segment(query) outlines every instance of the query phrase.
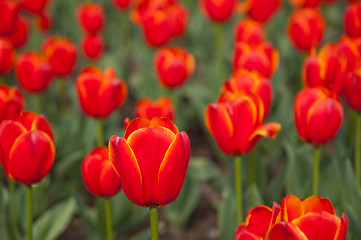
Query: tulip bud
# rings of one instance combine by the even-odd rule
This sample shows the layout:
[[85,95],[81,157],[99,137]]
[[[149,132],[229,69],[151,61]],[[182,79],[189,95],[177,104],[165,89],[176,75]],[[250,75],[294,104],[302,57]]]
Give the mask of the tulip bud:
[[248,13],[248,16],[254,20],[262,23],[267,22],[273,15],[281,6],[282,4],[282,0],[246,0],[242,2],[244,3],[240,3],[240,8],[239,6],[240,11],[244,13]]
[[46,6],[48,2],[48,0],[22,0],[21,6],[26,10],[31,13],[35,14],[40,15],[43,13]]
[[223,22],[229,20],[229,19],[232,15],[235,9],[236,5],[236,0],[200,0],[200,7],[203,13],[211,20],[215,22]]
[[94,34],[95,35],[88,35],[83,38],[81,43],[84,54],[89,58],[93,59],[97,59],[98,58],[102,55],[104,46],[103,40],[102,36]]
[[105,19],[104,15],[104,11],[102,5],[93,2],[91,3],[86,3],[79,6],[77,10],[77,14],[78,22],[85,32],[92,33],[96,33],[101,29],[104,24]]
[[361,112],[361,67],[359,67],[357,71],[350,73],[349,73],[345,79],[344,90],[344,95],[347,102],[350,107],[359,112]]
[[12,45],[9,41],[5,39],[0,37],[0,74],[4,74],[8,72],[12,67],[14,63],[15,55],[14,50]]
[[36,21],[38,29],[43,32],[49,32],[52,27],[53,20],[52,15],[49,14],[49,13],[45,13],[37,17]]
[[345,30],[348,36],[355,38],[357,38],[361,37],[361,3],[354,3],[352,4],[351,4],[345,9],[344,14],[344,24]]
[[0,122],[3,120],[12,120],[18,116],[21,112],[23,108],[25,105],[25,100],[21,93],[20,92],[17,87],[8,87],[10,86],[4,84],[0,84]]
[[113,5],[119,9],[122,10],[126,9],[130,4],[133,1],[129,0],[112,0]]
[[4,1],[5,0],[1,1],[0,2],[0,36],[2,35],[6,35],[12,32],[18,15],[19,9],[19,3],[16,1],[12,0],[8,0]]
[[173,104],[171,100],[167,97],[163,96],[164,97],[160,97],[155,101],[153,101],[149,98],[143,98],[137,102],[136,107],[135,114],[136,112],[136,117],[143,117],[149,120],[150,120],[155,117],[162,117],[170,119],[172,121],[174,121],[174,117],[175,113]]
[[338,50],[337,52],[339,56],[339,58],[342,64],[341,65],[343,71],[347,73],[350,72],[354,72],[356,69],[359,62],[360,57],[360,53],[358,49],[358,46],[356,45],[357,41],[355,41],[346,36],[342,36],[339,41],[337,45],[338,45]]
[[8,35],[9,39],[14,47],[19,48],[25,45],[28,38],[29,30],[29,25],[25,17],[20,16],[16,19],[13,31]]
[[263,28],[261,24],[249,18],[247,18],[239,21],[236,25],[234,31],[235,38],[235,42],[244,42],[249,44],[253,44],[257,45],[260,44],[266,40],[265,35]]

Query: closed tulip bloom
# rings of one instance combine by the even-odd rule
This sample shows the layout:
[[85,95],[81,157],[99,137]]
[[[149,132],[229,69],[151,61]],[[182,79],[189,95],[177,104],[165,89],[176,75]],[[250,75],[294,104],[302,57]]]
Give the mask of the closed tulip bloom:
[[290,0],[290,3],[295,7],[303,7],[301,8],[308,7],[312,7],[314,8],[318,6],[323,0]]
[[347,74],[349,75],[345,78],[344,89],[343,93],[347,102],[350,107],[359,112],[361,112],[361,67],[359,67],[357,71]]
[[345,9],[344,14],[344,24],[345,30],[348,36],[352,37],[357,38],[361,37],[361,3],[359,2],[351,4]]
[[0,37],[0,74],[4,74],[10,71],[14,63],[15,55],[14,50],[12,45],[7,39],[3,38]]
[[85,3],[79,6],[77,10],[77,16],[79,23],[83,29],[85,31],[89,33],[96,33],[101,29],[104,24],[105,19],[104,14],[103,6],[98,3],[93,2],[89,3]]
[[301,140],[311,143],[315,145],[319,145],[329,142],[336,135],[341,125],[343,118],[343,107],[341,101],[337,96],[333,96],[327,88],[316,87],[318,88],[310,88],[306,87],[297,94],[294,103],[294,110],[296,125]]
[[149,98],[143,98],[138,101],[136,105],[135,114],[136,112],[136,117],[143,117],[149,120],[150,120],[155,117],[162,117],[170,119],[172,121],[174,121],[174,117],[175,113],[173,104],[170,98],[163,96],[161,97],[160,97],[155,101]]
[[173,24],[171,25],[173,25],[172,30],[173,28],[173,36],[175,37],[184,35],[188,23],[189,17],[188,9],[184,6],[180,4],[173,4],[173,5],[169,7],[167,11]]
[[16,19],[13,31],[8,35],[9,39],[14,47],[19,48],[25,45],[27,41],[29,33],[29,25],[27,19],[21,16],[20,16]]
[[10,34],[13,30],[19,10],[19,4],[17,1],[13,0],[4,0],[0,1],[0,35],[5,35]]
[[218,102],[209,104],[208,105],[205,112],[205,120],[207,128],[213,137],[214,137],[222,151],[230,155],[246,154],[252,150],[261,137],[270,138],[274,138],[282,127],[277,123],[267,123],[263,124],[264,114],[264,107],[261,99],[256,95],[251,93],[241,92],[233,93],[229,91],[224,91],[220,97]]
[[235,0],[200,0],[200,7],[203,13],[211,20],[215,22],[223,22],[229,20],[237,6],[236,4],[238,2]]
[[110,159],[121,180],[124,192],[130,201],[139,206],[146,207],[160,207],[168,204],[175,200],[180,191],[186,175],[190,156],[190,144],[188,136],[185,132],[179,132],[176,126],[168,119],[156,117],[150,121],[144,118],[138,118],[130,122],[123,138],[115,135],[111,137],[109,143]]
[[76,85],[78,96],[79,101],[82,108],[85,113],[90,116],[94,117],[103,118],[108,116],[114,111],[122,105],[125,100],[127,96],[127,87],[125,82],[117,78],[113,69],[109,67],[103,72],[96,67],[86,67],[80,73],[76,80]]
[[337,54],[339,55],[339,58],[342,63],[343,70],[346,72],[354,72],[356,69],[359,62],[360,56],[359,47],[357,44],[357,40],[354,40],[346,36],[342,36],[337,44],[338,48]]
[[73,69],[75,62],[77,53],[75,45],[69,39],[65,38],[57,37],[53,36],[46,39],[45,40],[42,45],[42,49],[46,58],[50,65],[52,70],[52,73],[57,76],[65,76],[70,74]]
[[121,184],[120,179],[114,169],[109,159],[108,152],[108,148],[104,146],[94,148],[83,160],[81,167],[82,174],[84,182],[86,186],[91,193],[96,196],[109,198],[113,196],[118,193],[121,189]]
[[53,18],[51,14],[47,13],[43,13],[43,14],[38,17],[37,17],[36,21],[38,29],[42,32],[49,32],[51,30],[53,23]]
[[282,5],[282,0],[247,0],[242,3],[240,3],[240,7],[239,8],[241,12],[246,13],[247,13],[249,17],[258,22],[262,23],[267,22]]
[[127,8],[128,8],[128,7],[132,1],[130,0],[112,0],[114,6],[121,10],[123,10]]
[[262,24],[259,23],[249,18],[246,18],[239,21],[238,22],[235,27],[234,30],[235,41],[238,42],[245,42],[249,44],[253,44],[257,45],[260,44],[266,40],[266,39]]
[[52,167],[55,156],[55,148],[53,134],[50,126],[44,116],[31,112],[24,112],[16,121],[6,120],[2,121],[0,125],[0,147],[2,154],[0,160],[6,175],[13,180],[28,185],[39,182],[41,180],[46,176]]
[[0,122],[5,119],[8,120],[12,120],[18,116],[21,112],[23,108],[25,105],[25,100],[21,93],[20,92],[17,87],[9,87],[8,85],[4,84],[0,84]]
[[321,13],[318,9],[312,8],[303,8],[294,10],[290,17],[287,28],[287,32],[288,36],[295,47],[302,51],[310,51],[318,46],[322,39],[325,30],[326,24],[324,19]]
[[40,15],[43,13],[46,6],[48,2],[48,0],[22,0],[21,5],[24,9],[31,13],[35,14]]
[[94,59],[101,57],[104,48],[104,44],[102,36],[94,34],[95,35],[88,35],[84,37],[83,38],[81,43],[84,54],[89,58]]
[[35,93],[40,93],[47,89],[52,79],[51,68],[44,58],[39,54],[35,52],[27,52],[18,56],[16,63],[15,69],[18,81],[23,88],[27,91]]
[[159,50],[156,54],[154,58],[154,65],[158,78],[162,85],[172,88],[178,87],[182,85],[190,75],[194,72],[195,64],[195,60],[192,54],[185,50],[179,47],[168,47]]

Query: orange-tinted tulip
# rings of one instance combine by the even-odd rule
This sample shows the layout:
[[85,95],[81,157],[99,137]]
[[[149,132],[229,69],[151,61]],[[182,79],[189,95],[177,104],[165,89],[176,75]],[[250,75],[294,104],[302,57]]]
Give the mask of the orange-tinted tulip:
[[127,8],[130,4],[133,1],[129,0],[112,0],[114,6],[118,7],[117,8],[122,10]]
[[46,6],[48,2],[48,0],[22,0],[21,5],[24,9],[31,13],[38,14],[36,15],[40,15],[43,13]]
[[113,196],[120,191],[121,187],[120,179],[114,169],[109,159],[108,152],[108,148],[104,146],[94,148],[83,160],[81,168],[82,172],[83,179],[86,186],[91,193],[96,196],[104,197],[108,198]]
[[264,108],[261,98],[254,94],[245,92],[238,92],[234,93],[229,91],[224,91],[220,97],[218,102],[209,104],[206,109],[205,116],[206,125],[210,133],[214,137],[222,151],[230,155],[245,154],[251,151],[261,137],[274,138],[282,127],[277,123],[267,123],[263,124],[264,114]]
[[341,101],[337,96],[333,96],[327,89],[319,87],[317,88],[310,88],[306,87],[297,94],[294,103],[294,110],[296,126],[301,140],[317,145],[326,143],[332,139],[337,133],[341,125],[343,118],[343,107]]
[[16,19],[13,31],[8,35],[9,39],[14,47],[18,48],[24,46],[28,38],[29,30],[29,25],[27,19],[21,16],[20,16]]
[[249,17],[256,21],[263,23],[264,22],[268,21],[273,15],[281,6],[282,4],[282,0],[245,0],[244,2],[240,4],[240,11],[244,13],[248,13]]
[[16,121],[8,120],[2,121],[0,125],[0,135],[1,163],[6,174],[12,180],[28,185],[38,182],[47,175],[51,168],[55,157],[55,149],[53,133],[49,124],[43,115],[38,115],[33,112],[24,112]]
[[94,34],[95,35],[88,35],[84,37],[83,37],[81,45],[84,53],[88,58],[95,59],[99,58],[102,55],[104,46],[103,40],[102,36]]
[[213,21],[217,22],[221,22],[226,21],[231,17],[237,5],[236,6],[237,1],[235,0],[200,0],[200,7],[202,11],[207,17]]
[[156,54],[154,58],[154,66],[158,76],[159,81],[165,86],[172,88],[178,87],[184,83],[189,76],[193,73],[195,66],[195,60],[192,54],[185,50],[179,47],[168,47],[159,50]]
[[164,117],[169,119],[174,122],[174,117],[175,113],[173,104],[171,100],[167,97],[163,96],[164,97],[159,97],[156,101],[152,101],[152,99],[148,98],[143,98],[138,101],[136,105],[135,114],[136,112],[136,117],[143,117],[149,120],[150,120],[155,117]]
[[77,78],[76,85],[78,96],[79,101],[82,108],[85,113],[90,116],[95,117],[107,117],[123,103],[127,96],[127,88],[126,83],[122,80],[116,78],[115,71],[110,67],[105,70],[104,73],[96,67],[85,67],[81,72]]
[[357,71],[350,73],[349,74],[345,79],[344,87],[343,92],[347,102],[350,107],[359,112],[361,112],[361,66]]
[[0,1],[0,35],[6,35],[12,32],[18,15],[19,9],[19,4],[17,1],[11,0],[4,0]]
[[14,63],[15,55],[14,50],[12,45],[9,41],[5,39],[0,37],[0,74],[3,74],[9,72],[12,67]]
[[51,69],[50,66],[41,55],[35,52],[27,52],[18,56],[16,63],[15,69],[18,81],[22,87],[26,90],[30,92],[38,93],[46,90],[50,83],[52,79]]
[[79,23],[84,30],[85,31],[89,33],[96,33],[101,29],[104,24],[105,19],[104,14],[103,6],[98,3],[93,2],[89,3],[85,3],[79,6],[77,10],[77,16]]
[[356,38],[361,37],[361,3],[357,2],[359,3],[354,3],[349,5],[345,10],[344,15],[344,25],[346,33],[351,37],[355,37]]
[[262,24],[259,23],[249,18],[247,18],[240,20],[236,25],[234,30],[235,40],[237,42],[245,42],[249,44],[256,44],[256,45],[260,44],[266,40],[265,35]]
[[109,156],[114,168],[120,177],[124,192],[130,201],[137,205],[144,207],[159,207],[170,203],[175,200],[180,191],[186,175],[190,156],[190,144],[188,136],[185,132],[178,132],[177,128],[169,119],[156,117],[150,121],[144,118],[138,118],[130,122],[126,130],[124,137],[114,135],[110,138],[109,145]]
[[337,52],[339,56],[339,58],[342,63],[343,70],[347,73],[350,72],[354,72],[359,62],[361,51],[360,53],[358,47],[361,47],[355,44],[361,44],[356,42],[358,40],[354,40],[346,36],[342,36],[339,41],[337,45],[338,45],[338,50]]
[[321,13],[318,9],[312,8],[302,8],[294,10],[290,17],[288,24],[287,30],[288,36],[293,44],[300,50],[305,51],[310,51],[318,46],[322,39],[325,30],[326,24],[324,19]]
[[25,104],[25,100],[21,93],[20,92],[17,87],[8,87],[10,86],[4,84],[0,84],[0,122],[5,119],[8,120],[12,120],[20,114]]
[[76,50],[76,46],[69,39],[65,38],[57,37],[53,36],[46,39],[45,40],[42,45],[42,49],[44,53],[45,57],[49,63],[52,69],[52,72],[54,75],[63,76],[69,75],[73,69],[75,62],[77,53]]

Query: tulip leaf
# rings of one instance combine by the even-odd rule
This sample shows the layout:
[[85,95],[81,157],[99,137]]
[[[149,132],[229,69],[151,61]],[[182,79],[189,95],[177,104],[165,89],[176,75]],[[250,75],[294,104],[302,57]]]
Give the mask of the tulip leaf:
[[356,212],[351,205],[348,204],[346,208],[347,208],[346,213],[350,222],[350,227],[355,234],[356,234],[357,238],[357,239],[361,239],[361,221],[359,217],[360,216],[357,216]]
[[246,211],[245,210],[244,215],[246,214],[248,210],[258,205],[264,204],[264,202],[261,195],[259,190],[256,184],[252,184],[244,193],[244,204]]
[[92,211],[92,208],[88,207],[85,203],[83,199],[78,195],[77,197],[76,195],[77,205],[77,209],[79,214],[82,221],[83,226],[88,240],[95,240],[100,239],[98,232],[96,229],[97,218],[96,213],[95,211]]

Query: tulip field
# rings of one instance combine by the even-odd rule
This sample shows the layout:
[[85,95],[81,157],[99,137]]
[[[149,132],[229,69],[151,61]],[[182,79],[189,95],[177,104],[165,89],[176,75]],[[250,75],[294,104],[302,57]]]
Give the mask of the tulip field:
[[145,240],[150,239],[229,240],[348,240],[361,239],[361,2],[357,0],[61,0],[0,0],[0,240]]

